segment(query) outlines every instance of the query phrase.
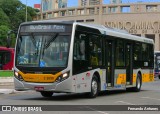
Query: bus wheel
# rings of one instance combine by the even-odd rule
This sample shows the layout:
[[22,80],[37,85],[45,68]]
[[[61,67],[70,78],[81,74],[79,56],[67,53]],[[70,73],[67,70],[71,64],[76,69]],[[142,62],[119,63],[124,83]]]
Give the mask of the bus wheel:
[[52,97],[53,93],[54,92],[46,91],[42,91],[40,92],[43,97]]
[[99,91],[98,87],[99,88],[98,80],[96,76],[93,76],[91,84],[91,92],[89,94],[90,99],[91,98],[95,98],[98,94],[98,89]]
[[159,78],[160,80],[160,75],[158,76]]
[[142,81],[140,77],[140,74],[138,74],[136,81],[136,87],[133,88],[134,91],[139,92],[141,89]]

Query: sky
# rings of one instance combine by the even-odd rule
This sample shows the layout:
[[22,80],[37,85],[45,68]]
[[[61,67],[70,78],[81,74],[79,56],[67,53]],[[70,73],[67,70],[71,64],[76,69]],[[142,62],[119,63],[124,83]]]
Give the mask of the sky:
[[[160,2],[160,0],[122,0],[122,3],[129,3],[142,2]],[[35,3],[36,4],[40,4],[41,2],[41,0],[23,0],[19,0],[24,4],[26,4],[26,1],[27,1],[27,5],[33,7]],[[78,0],[68,0],[68,7],[78,6]],[[110,3],[110,0],[103,0],[104,2],[102,3],[106,4]]]

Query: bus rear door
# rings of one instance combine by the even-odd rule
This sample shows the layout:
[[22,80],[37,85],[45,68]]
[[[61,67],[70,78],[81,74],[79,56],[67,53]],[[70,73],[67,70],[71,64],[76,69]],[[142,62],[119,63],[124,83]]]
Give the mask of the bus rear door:
[[127,43],[126,46],[126,81],[127,85],[132,85],[132,84],[133,80],[132,82],[133,74],[133,59],[132,48],[132,44],[131,43]]
[[107,87],[114,87],[114,41],[110,40],[106,40],[105,43],[105,54],[106,68],[106,79]]

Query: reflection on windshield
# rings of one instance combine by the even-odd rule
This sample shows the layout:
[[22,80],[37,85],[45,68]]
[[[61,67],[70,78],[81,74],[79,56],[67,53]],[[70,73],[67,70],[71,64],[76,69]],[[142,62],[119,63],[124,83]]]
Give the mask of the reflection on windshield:
[[67,35],[63,35],[53,34],[51,35],[36,35],[22,36],[18,39],[17,52],[17,57],[16,61],[17,65],[21,66],[30,67],[66,67],[67,63],[69,47],[70,39],[71,38]]

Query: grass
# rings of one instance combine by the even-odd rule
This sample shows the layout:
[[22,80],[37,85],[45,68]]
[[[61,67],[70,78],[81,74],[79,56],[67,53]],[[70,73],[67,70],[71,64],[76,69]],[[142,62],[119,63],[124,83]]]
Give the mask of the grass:
[[11,70],[5,70],[7,71],[3,70],[0,70],[0,77],[13,77],[13,71]]

